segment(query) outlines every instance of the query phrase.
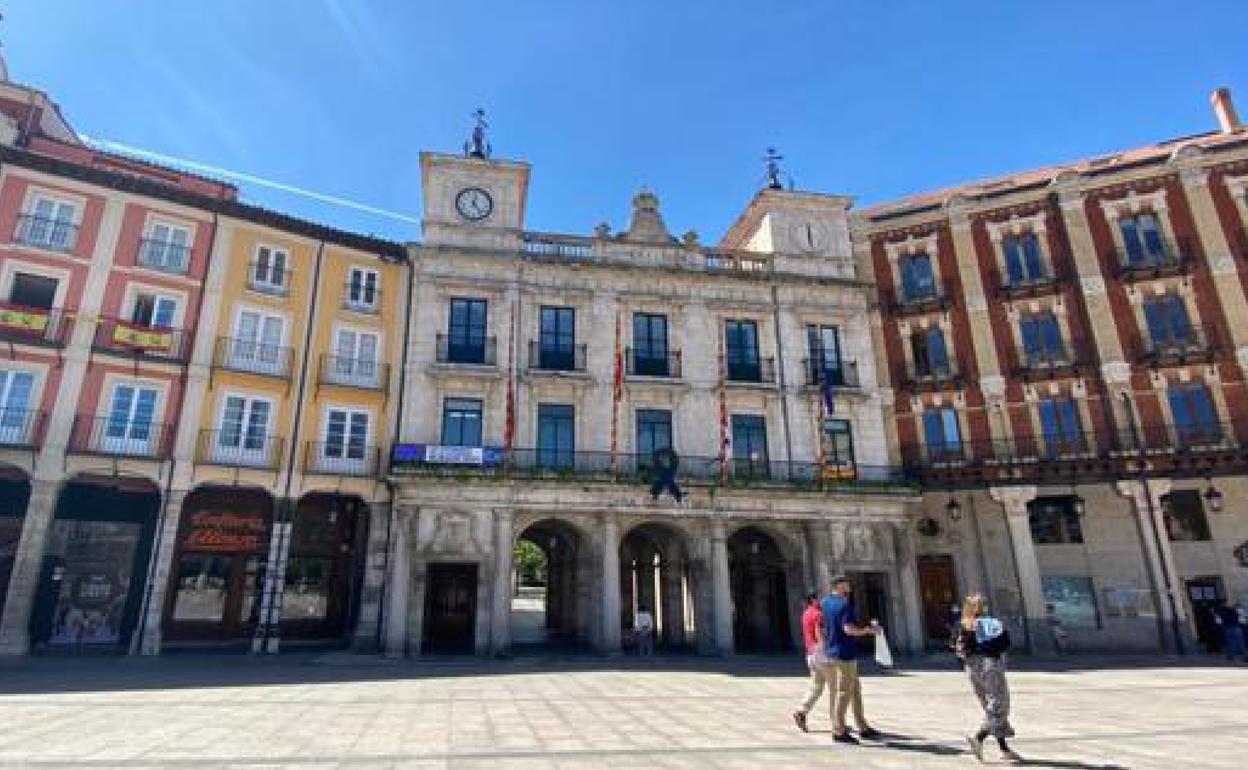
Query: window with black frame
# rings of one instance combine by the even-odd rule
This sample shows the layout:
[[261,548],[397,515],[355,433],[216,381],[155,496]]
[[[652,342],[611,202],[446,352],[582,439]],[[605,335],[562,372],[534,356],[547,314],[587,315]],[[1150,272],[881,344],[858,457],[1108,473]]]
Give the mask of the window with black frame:
[[1118,227],[1126,252],[1126,261],[1129,266],[1156,266],[1163,261],[1165,254],[1162,225],[1156,213],[1144,212],[1136,215],[1121,217],[1118,221]]
[[770,468],[768,460],[766,426],[765,418],[760,415],[739,415],[732,415],[731,422],[732,450],[735,475],[746,477],[768,477]]
[[1028,503],[1029,520],[1033,541],[1038,544],[1078,544],[1084,542],[1080,517],[1074,496],[1041,496]]
[[539,368],[548,370],[571,371],[575,369],[575,313],[572,307],[542,306],[540,314]]
[[1221,429],[1218,421],[1216,409],[1209,390],[1203,383],[1172,384],[1167,390],[1167,398],[1170,406],[1174,429],[1180,446],[1189,446],[1215,443],[1221,439]]
[[1007,286],[1024,286],[1040,282],[1048,278],[1042,255],[1039,238],[1035,233],[1007,234],[1002,240],[1002,248],[1005,259]]
[[761,381],[761,367],[759,355],[757,323],[750,320],[726,320],[725,325],[725,343],[727,378],[733,381],[756,382]]
[[451,363],[480,364],[486,363],[487,300],[455,297],[450,303],[448,328],[447,361]]
[[824,455],[823,459],[825,466],[831,469],[839,476],[845,476],[847,472],[852,472],[855,466],[854,446],[850,421],[838,419],[826,419],[824,425]]
[[1041,399],[1039,403],[1039,412],[1042,434],[1047,455],[1051,457],[1085,450],[1085,443],[1079,415],[1077,401],[1068,396]]
[[482,401],[478,399],[454,398],[447,398],[444,402],[441,444],[445,446],[470,447],[482,447]]
[[1193,331],[1187,308],[1183,298],[1178,293],[1167,293],[1147,299],[1143,306],[1145,321],[1153,350],[1184,349],[1192,339]]
[[943,331],[939,326],[934,326],[915,331],[911,334],[911,349],[915,376],[920,378],[939,377],[947,376],[952,371],[948,350]]
[[806,328],[811,382],[821,384],[826,380],[835,385],[844,385],[839,330],[836,326],[822,325],[808,325]]
[[1176,542],[1211,541],[1211,534],[1202,499],[1199,492],[1195,490],[1176,490],[1164,496],[1160,499],[1169,541]]
[[667,315],[637,312],[633,317],[633,373],[642,376],[670,377]]
[[899,264],[899,270],[901,282],[901,295],[902,301],[907,303],[935,299],[937,295],[935,277],[930,257],[926,254],[919,254],[901,258]]
[[651,467],[654,454],[657,450],[672,447],[672,416],[670,411],[655,409],[639,409],[636,413],[636,446],[638,465],[643,468]]
[[574,466],[575,452],[575,423],[573,406],[557,404],[541,404],[538,408],[538,422],[537,463],[539,467],[557,469],[570,469]]

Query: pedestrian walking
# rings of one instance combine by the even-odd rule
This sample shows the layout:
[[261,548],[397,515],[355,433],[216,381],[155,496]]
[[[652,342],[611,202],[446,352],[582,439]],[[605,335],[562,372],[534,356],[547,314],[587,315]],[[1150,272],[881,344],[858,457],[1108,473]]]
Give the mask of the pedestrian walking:
[[[808,731],[807,716],[823,693],[827,683],[827,658],[824,650],[825,638],[823,631],[823,618],[818,594],[812,592],[805,596],[805,608],[801,618],[805,658],[810,675],[810,684],[806,696],[792,716],[798,728],[804,732]],[[830,695],[829,700],[830,714],[834,705],[834,700]]]
[[971,594],[963,603],[962,615],[954,645],[957,655],[963,662],[973,690],[984,712],[984,718],[978,731],[966,738],[976,758],[983,762],[983,743],[990,734],[995,738],[1003,758],[1013,762],[1022,762],[1021,757],[1009,747],[1007,739],[1016,733],[1009,722],[1010,696],[1006,677],[1005,656],[1010,646],[1009,634],[1003,623],[988,613],[986,600],[981,594]]
[[1229,661],[1237,657],[1242,661],[1248,662],[1248,654],[1246,650],[1245,629],[1240,610],[1224,601],[1214,612],[1216,622],[1221,629],[1224,653]]
[[834,741],[855,745],[858,741],[846,726],[846,714],[851,705],[859,737],[865,739],[877,739],[882,734],[868,724],[865,717],[857,660],[860,648],[858,638],[877,634],[877,628],[859,624],[852,602],[852,584],[847,576],[841,575],[833,579],[833,593],[823,600],[821,607],[825,640],[824,650],[828,660],[825,677],[835,693],[832,715],[833,719]]
[[654,644],[654,620],[647,607],[643,605],[639,608],[635,618],[634,626],[637,634],[638,654],[642,656],[653,656]]

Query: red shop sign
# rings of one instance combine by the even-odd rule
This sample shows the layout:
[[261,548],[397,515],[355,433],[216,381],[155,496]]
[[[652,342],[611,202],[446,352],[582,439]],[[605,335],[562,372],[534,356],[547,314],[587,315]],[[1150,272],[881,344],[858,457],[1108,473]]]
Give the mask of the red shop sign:
[[190,514],[187,533],[183,541],[183,548],[187,550],[216,552],[243,553],[263,552],[266,545],[267,526],[264,515],[229,511],[205,510]]

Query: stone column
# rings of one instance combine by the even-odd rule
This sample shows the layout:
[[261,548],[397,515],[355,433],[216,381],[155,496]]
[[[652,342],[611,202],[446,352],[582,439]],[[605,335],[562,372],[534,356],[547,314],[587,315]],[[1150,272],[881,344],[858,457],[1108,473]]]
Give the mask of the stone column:
[[491,621],[491,653],[498,656],[505,655],[510,651],[510,620],[512,597],[513,552],[514,544],[512,510],[500,508],[494,510],[495,536],[494,541],[495,553]]
[[369,504],[370,521],[364,563],[364,572],[361,590],[359,615],[353,634],[352,649],[357,652],[377,653],[380,647],[381,605],[387,573],[389,539],[393,536],[391,514],[393,504],[389,502],[374,502]]
[[162,624],[171,574],[172,559],[177,546],[177,536],[182,509],[188,490],[171,490],[164,503],[163,527],[157,534],[154,546],[153,565],[148,594],[146,598],[142,637],[139,641],[139,652],[143,655],[158,655],[161,649],[162,637]]
[[1052,654],[1055,650],[1054,641],[1048,623],[1040,571],[1030,527],[1028,503],[1037,497],[1037,488],[1033,486],[990,487],[989,491],[993,499],[1002,504],[1005,512],[1016,568],[1022,602],[1023,613],[1032,652],[1036,654]]
[[385,618],[383,631],[385,656],[389,658],[400,658],[407,653],[407,632],[411,584],[411,561],[409,532],[410,522],[410,512],[398,508],[395,512],[394,531],[389,557],[390,566],[386,589],[386,598],[383,608]]
[[601,652],[610,655],[619,653],[621,640],[620,621],[620,577],[618,525],[609,512],[603,516],[600,537],[602,594],[601,598],[602,626]]
[[[1117,482],[1116,487],[1119,493],[1130,500],[1139,526],[1143,552],[1151,584],[1156,593],[1158,614],[1166,626],[1177,623],[1184,644],[1190,642],[1192,636],[1185,603],[1180,592],[1179,577],[1165,522],[1161,499],[1171,491],[1170,479],[1151,479],[1146,482],[1133,480]],[[1170,650],[1175,643],[1169,627],[1162,631],[1162,645]]]
[[714,520],[711,525],[711,564],[713,601],[714,635],[716,649],[720,654],[729,655],[734,651],[731,587],[727,552],[725,526],[722,520]]
[[822,594],[830,591],[831,574],[828,563],[827,530],[826,522],[811,522],[806,525],[805,530],[806,546],[810,562],[814,584],[806,587],[806,591],[813,591]]
[[905,617],[906,651],[911,654],[921,654],[924,648],[924,634],[923,611],[916,559],[917,555],[912,526],[901,526],[895,532],[897,536],[895,539],[897,552],[898,578]]
[[662,561],[660,576],[663,594],[663,626],[665,643],[671,647],[678,648],[684,645],[684,615],[683,588],[684,561],[678,559]]
[[17,546],[2,617],[0,617],[0,656],[16,656],[25,654],[29,647],[29,623],[35,597],[38,587],[47,537],[52,525],[59,488],[55,481],[35,480],[31,484],[31,491],[23,521],[22,533]]

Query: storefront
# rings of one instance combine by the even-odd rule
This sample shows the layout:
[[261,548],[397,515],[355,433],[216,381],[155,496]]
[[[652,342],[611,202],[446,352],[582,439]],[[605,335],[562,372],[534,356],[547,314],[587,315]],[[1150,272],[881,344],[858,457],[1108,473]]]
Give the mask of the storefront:
[[21,471],[7,467],[0,467],[0,614],[2,614],[7,594],[8,586],[21,534],[24,517],[30,494],[30,483]]
[[186,497],[180,523],[177,549],[165,617],[165,638],[168,643],[217,643],[247,640],[254,634],[259,616],[264,566],[268,552],[274,500],[263,490],[226,487],[206,487],[194,491]]
[[158,489],[150,481],[104,478],[69,481],[58,499],[42,567],[30,629],[33,651],[84,650],[126,650],[137,618],[160,500]]
[[314,494],[302,498],[296,506],[283,590],[281,632],[283,639],[344,640],[354,621],[362,575],[368,513],[368,506],[358,498],[327,494]]

